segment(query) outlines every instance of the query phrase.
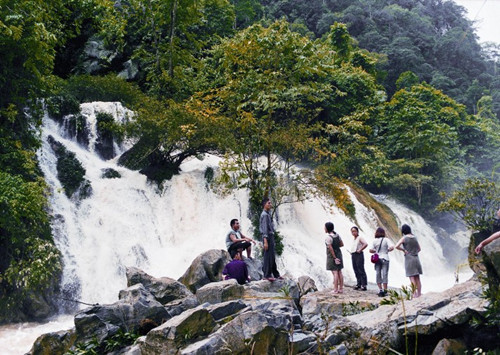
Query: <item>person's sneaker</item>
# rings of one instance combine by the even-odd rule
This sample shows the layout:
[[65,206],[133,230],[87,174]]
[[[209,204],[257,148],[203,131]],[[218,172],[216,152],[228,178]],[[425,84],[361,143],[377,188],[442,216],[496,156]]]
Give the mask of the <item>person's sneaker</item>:
[[356,285],[354,288],[356,290],[358,290],[362,287],[360,285]]
[[271,277],[267,278],[264,279],[267,280],[271,282],[274,282],[275,280],[275,278]]
[[377,295],[380,297],[385,297],[386,294],[387,293],[382,290],[381,289]]
[[367,291],[367,287],[365,286],[363,286],[359,289],[362,291]]

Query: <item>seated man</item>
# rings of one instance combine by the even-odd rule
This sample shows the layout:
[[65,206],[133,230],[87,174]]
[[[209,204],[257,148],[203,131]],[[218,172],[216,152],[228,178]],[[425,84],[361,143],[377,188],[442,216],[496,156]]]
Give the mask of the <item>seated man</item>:
[[226,265],[223,270],[222,275],[224,280],[232,279],[236,279],[238,283],[242,285],[249,281],[250,279],[248,275],[248,270],[247,266],[245,262],[241,260],[241,253],[237,251],[233,251],[231,257],[234,259]]
[[231,229],[228,233],[226,237],[226,247],[228,248],[228,252],[232,255],[232,251],[243,251],[243,249],[246,249],[247,257],[251,260],[251,243],[256,244],[254,240],[243,235],[240,231],[240,222],[236,219],[232,219],[230,222]]

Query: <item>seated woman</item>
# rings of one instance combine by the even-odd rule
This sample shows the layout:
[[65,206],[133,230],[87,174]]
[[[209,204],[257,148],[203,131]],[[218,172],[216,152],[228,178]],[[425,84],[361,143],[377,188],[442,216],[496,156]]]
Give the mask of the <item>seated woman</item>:
[[224,280],[232,279],[236,279],[238,283],[242,285],[249,282],[250,278],[248,275],[248,269],[246,264],[241,257],[241,253],[237,251],[233,251],[232,256],[233,260],[226,265],[223,270],[222,275]]

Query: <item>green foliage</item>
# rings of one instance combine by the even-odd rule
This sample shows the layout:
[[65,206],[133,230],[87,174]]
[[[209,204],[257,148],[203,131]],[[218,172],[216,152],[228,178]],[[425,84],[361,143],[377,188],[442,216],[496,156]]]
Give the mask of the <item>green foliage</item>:
[[420,84],[398,91],[379,114],[377,118],[377,130],[376,141],[390,160],[389,172],[387,183],[396,193],[416,207],[427,208],[432,205],[438,191],[451,184],[464,173],[460,169],[461,156],[460,143],[458,131],[467,122],[464,107],[434,88],[426,84]]
[[456,190],[450,195],[443,193],[441,195],[444,200],[436,207],[440,211],[444,211],[451,212],[455,217],[463,222],[470,230],[482,232],[487,234],[492,232],[494,217],[500,203],[500,186],[493,181],[485,178],[471,178],[466,180],[462,187]]
[[265,16],[269,21],[285,18],[291,23],[301,22],[318,37],[324,36],[335,23],[344,23],[350,35],[355,38],[359,46],[370,51],[383,54],[387,60],[377,62],[377,69],[381,72],[378,76],[390,96],[403,87],[398,81],[401,75],[409,71],[415,74],[419,82],[425,81],[467,106],[467,111],[474,114],[477,100],[489,90],[492,95],[496,97],[494,112],[499,118],[500,106],[498,99],[500,92],[496,60],[498,56],[498,50],[493,47],[480,47],[474,32],[473,25],[464,15],[463,8],[452,2],[446,1],[383,1],[361,0],[356,2],[348,1],[314,1],[280,0],[278,1],[263,1]]
[[348,316],[357,314],[373,310],[377,308],[377,306],[375,305],[362,306],[359,301],[353,301],[355,302],[350,301],[349,303],[342,303],[342,316]]
[[62,95],[49,97],[46,101],[47,111],[52,118],[60,120],[65,116],[71,114],[75,115],[80,113],[80,104],[73,95],[64,94]]
[[399,77],[396,82],[396,86],[397,90],[406,89],[411,89],[412,86],[419,84],[419,79],[417,75],[410,71],[407,71],[402,73]]
[[64,354],[66,355],[94,355],[105,354],[113,352],[133,344],[139,336],[139,335],[133,332],[126,332],[121,329],[119,329],[117,333],[109,338],[105,340],[101,343],[95,338],[85,343],[79,343],[71,350]]
[[410,300],[413,298],[413,294],[415,291],[415,287],[412,283],[410,287],[402,286],[400,291],[396,290],[389,289],[388,292],[388,296],[382,299],[380,303],[382,305],[394,305],[399,303],[400,302],[404,302],[404,300]]
[[75,191],[79,188],[81,184],[84,180],[85,170],[80,163],[76,158],[73,152],[66,151],[59,155],[57,164],[58,178],[63,186],[68,197],[72,196]]
[[135,119],[126,126],[126,134],[131,137],[139,138],[133,148],[120,157],[119,163],[131,169],[141,170],[150,180],[155,181],[159,184],[166,179],[179,172],[179,166],[187,158],[212,150],[216,145],[216,141],[218,137],[218,127],[213,124],[213,117],[201,114],[190,105],[183,103],[176,103],[172,101],[162,102],[149,98],[137,109]]
[[50,135],[49,142],[57,157],[57,164],[56,166],[58,179],[64,188],[65,194],[70,198],[79,188],[83,190],[83,194],[79,195],[84,198],[89,192],[90,187],[84,178],[85,174],[85,170],[82,165],[77,159],[74,153],[66,149],[61,143],[56,141]]
[[[225,40],[211,51],[211,56],[205,60],[204,79],[199,81],[206,83],[206,89],[196,96],[205,115],[211,115],[220,128],[220,147],[229,153],[228,158],[222,165],[222,173],[218,180],[230,189],[245,187],[250,188],[252,212],[256,215],[260,210],[260,202],[264,196],[271,196],[276,207],[284,203],[303,200],[309,190],[305,187],[315,180],[303,170],[295,168],[296,163],[304,159],[312,163],[334,157],[326,148],[326,139],[321,136],[320,126],[325,121],[337,125],[343,115],[354,112],[361,107],[377,101],[374,78],[360,68],[344,63],[340,66],[330,41],[312,41],[290,30],[288,24],[282,21],[272,24],[267,28],[255,25],[239,33],[233,38]],[[341,123],[349,124],[347,119]]]
[[105,76],[93,76],[87,75],[77,76],[73,76],[65,82],[60,83],[59,91],[64,95],[80,103],[96,101],[112,101],[120,102],[125,106],[133,109],[139,105],[143,100],[144,96],[137,86],[122,79],[113,74]]
[[27,181],[19,175],[12,175],[7,172],[0,171],[0,223],[0,292],[2,296],[0,300],[0,319],[8,319],[21,309],[24,301],[28,298],[30,293],[40,294],[52,286],[54,280],[58,278],[62,269],[60,253],[53,244],[47,212],[46,187],[45,183],[40,179],[33,181]]

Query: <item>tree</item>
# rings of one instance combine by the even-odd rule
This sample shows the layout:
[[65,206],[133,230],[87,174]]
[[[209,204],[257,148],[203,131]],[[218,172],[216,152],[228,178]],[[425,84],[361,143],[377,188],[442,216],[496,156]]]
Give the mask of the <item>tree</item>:
[[452,212],[456,218],[464,222],[471,231],[478,232],[488,236],[492,231],[493,227],[494,217],[500,205],[500,187],[493,181],[483,178],[471,178],[466,180],[462,188],[455,190],[450,196],[442,192],[441,197],[445,200],[436,207],[440,211]]
[[332,154],[323,148],[327,138],[321,134],[320,128],[326,122],[337,124],[344,113],[354,112],[365,103],[374,101],[376,86],[372,77],[360,68],[355,68],[347,63],[337,63],[334,49],[329,41],[312,41],[291,31],[286,22],[279,21],[266,28],[255,25],[239,33],[233,38],[227,39],[213,49],[205,64],[206,83],[210,83],[197,98],[209,113],[214,115],[221,124],[221,128],[230,138],[226,140],[229,159],[225,161],[223,180],[238,187],[248,187],[252,195],[252,205],[259,209],[262,197],[272,195],[276,204],[303,199],[307,190],[303,187],[315,180],[296,167],[297,162],[327,161]]
[[125,23],[125,42],[132,50],[131,59],[138,62],[144,77],[142,84],[153,94],[168,98],[173,98],[179,100],[186,98],[196,89],[192,87],[192,72],[196,71],[202,51],[218,41],[220,37],[232,34],[235,14],[231,4],[226,0],[166,0],[152,1],[133,0],[122,6],[122,18]]
[[[414,191],[408,196],[413,196],[417,206],[421,206],[426,193],[432,199],[433,194],[453,182],[458,173],[457,169],[461,162],[461,153],[458,131],[466,122],[465,108],[452,100],[441,92],[424,83],[398,91],[386,105],[378,119],[376,141],[383,149],[389,159],[394,162],[391,181],[400,193],[408,189]],[[425,206],[431,201],[427,200]]]
[[159,184],[168,179],[179,172],[180,166],[185,159],[213,150],[216,146],[217,126],[213,124],[211,117],[202,115],[192,107],[187,107],[186,103],[176,103],[172,100],[162,102],[152,98],[147,98],[138,106],[135,118],[126,129],[128,136],[138,138],[137,143],[128,151],[120,156],[119,163],[131,169],[139,170],[151,180]]

